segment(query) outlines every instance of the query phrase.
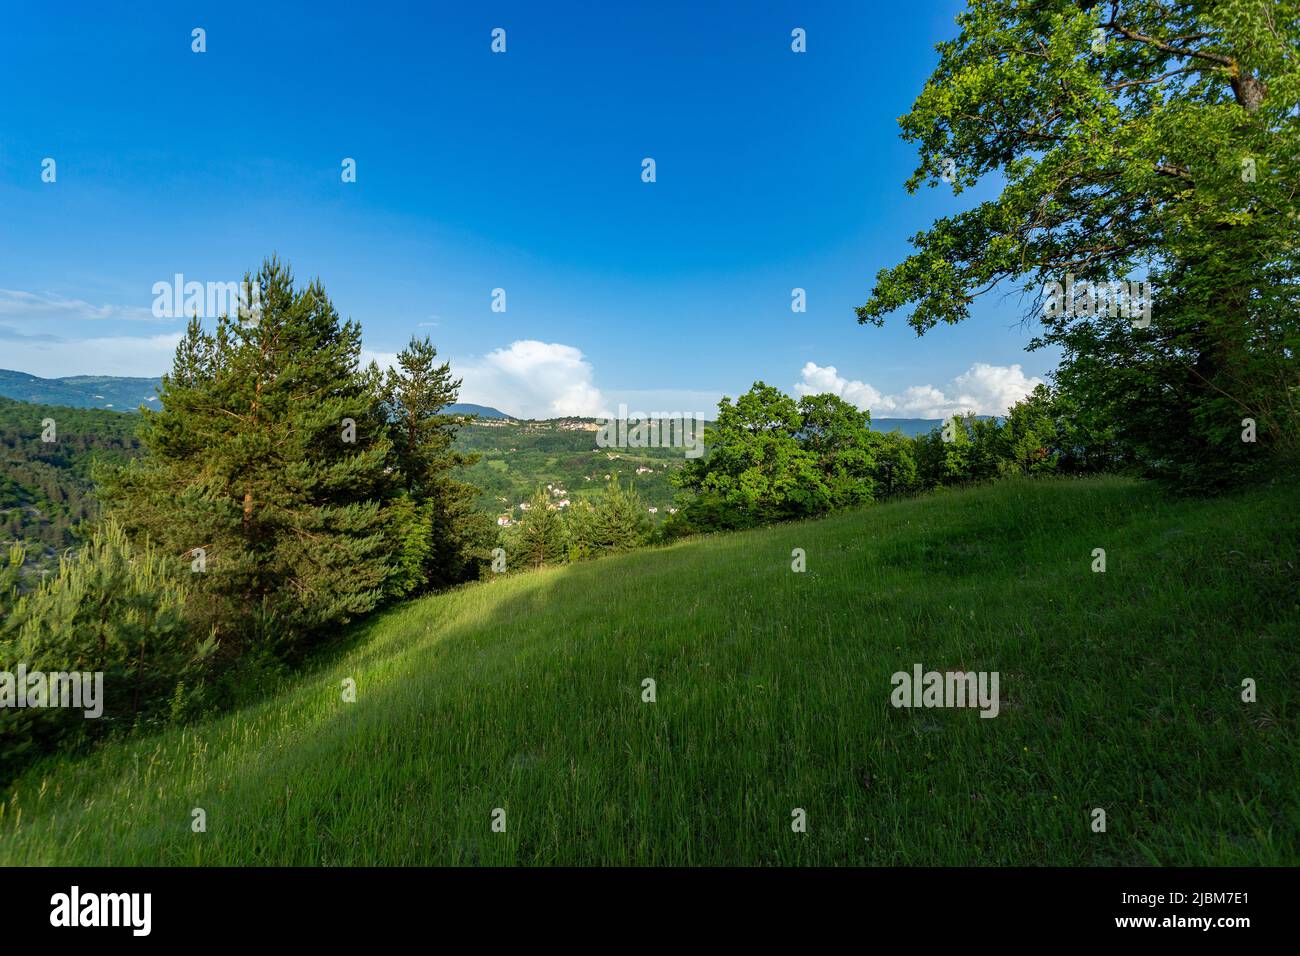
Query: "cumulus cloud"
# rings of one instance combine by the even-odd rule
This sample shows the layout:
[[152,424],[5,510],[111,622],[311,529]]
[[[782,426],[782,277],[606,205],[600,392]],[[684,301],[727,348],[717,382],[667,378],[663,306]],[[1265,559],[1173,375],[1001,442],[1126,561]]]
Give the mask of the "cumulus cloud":
[[[626,406],[628,413],[702,415],[712,417],[722,396],[722,392],[685,389],[599,389],[594,383],[594,369],[579,348],[567,345],[530,340],[520,340],[479,358],[463,360],[447,356],[455,375],[464,379],[459,398],[462,402],[485,405],[522,418],[603,417],[614,415],[620,405]],[[374,360],[383,368],[396,367],[397,352],[363,348],[361,354],[362,365]]]
[[843,378],[834,366],[823,367],[809,361],[802,369],[801,381],[793,387],[798,396],[831,393],[879,417],[947,418],[955,414],[1004,415],[1012,404],[1021,399],[1044,380],[1037,377],[1027,377],[1019,364],[1004,366],[976,363],[941,389],[930,384],[911,386],[899,393],[886,395],[866,382]]
[[566,416],[594,417],[606,414],[608,404],[594,384],[594,370],[579,349],[559,343],[546,343],[535,340],[517,340],[507,347],[495,350],[479,359],[453,364],[456,373],[463,378],[461,401],[495,407],[509,414],[529,418],[550,418]]
[[1025,376],[1019,364],[1008,366],[995,366],[983,363],[977,363],[968,370],[954,379],[951,384],[957,395],[956,404],[958,408],[969,407],[977,414],[1000,415],[1005,414],[1011,406],[1025,397],[1036,387],[1044,382],[1041,378]]
[[[463,378],[461,401],[493,406],[509,414],[529,418],[550,418],[566,416],[596,417],[609,414],[611,405],[594,384],[594,370],[579,348],[559,343],[521,340],[470,361],[451,360],[454,373]],[[0,366],[44,377],[90,374],[149,377],[158,376],[170,369],[181,331],[153,336],[106,336],[75,338],[49,334],[32,334],[0,323]],[[397,353],[363,348],[361,358],[363,365],[373,359],[382,367],[395,366]]]

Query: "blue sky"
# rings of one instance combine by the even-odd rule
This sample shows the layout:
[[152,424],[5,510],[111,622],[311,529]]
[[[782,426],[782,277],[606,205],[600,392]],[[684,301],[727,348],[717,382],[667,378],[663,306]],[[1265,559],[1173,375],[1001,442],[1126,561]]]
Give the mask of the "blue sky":
[[[1033,330],[1021,326],[1017,300],[990,297],[967,323],[917,337],[900,314],[883,329],[859,326],[852,309],[866,301],[875,273],[907,253],[906,237],[973,200],[928,188],[910,197],[901,186],[917,159],[896,128],[937,59],[933,44],[953,34],[958,2],[923,0],[917,3],[724,3],[310,4],[178,3],[10,7],[0,49],[0,366],[41,374],[162,374],[183,320],[153,317],[153,285],[181,273],[190,281],[233,281],[275,251],[303,278],[320,276],[340,312],[363,323],[367,351],[384,360],[414,334],[429,335],[466,381],[461,397],[520,414],[598,413],[624,401],[636,410],[705,410],[761,379],[790,391],[835,390],[881,416],[937,417],[963,406],[989,414],[1052,369],[1054,355],[1024,352]],[[807,313],[789,309],[793,287],[807,289]],[[506,53],[491,53],[491,30],[506,29]],[[807,53],[790,50],[793,28],[807,31]],[[657,182],[640,180],[644,157],[655,158]],[[493,288],[506,289],[506,313],[491,311]],[[345,157],[356,159],[356,183],[340,179]],[[56,160],[57,181],[41,182],[44,158]],[[191,50],[195,27],[206,30],[206,53]]]

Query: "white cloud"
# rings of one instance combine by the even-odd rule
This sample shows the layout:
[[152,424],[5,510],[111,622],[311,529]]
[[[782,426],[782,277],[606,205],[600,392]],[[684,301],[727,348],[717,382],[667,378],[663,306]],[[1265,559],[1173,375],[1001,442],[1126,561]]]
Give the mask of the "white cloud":
[[377,363],[381,369],[396,368],[397,364],[397,352],[391,352],[370,350],[363,345],[359,357],[359,365],[364,368],[372,361]]
[[[535,340],[519,340],[482,357],[462,361],[448,356],[454,374],[463,380],[459,401],[494,407],[510,415],[539,419],[569,416],[602,417],[612,415],[620,404],[626,405],[629,412],[690,414],[699,412],[711,417],[716,411],[722,392],[681,389],[617,389],[606,392],[594,385],[594,369],[579,348],[559,343],[547,343]],[[397,353],[363,348],[360,356],[363,365],[374,359],[383,368],[395,366]]]
[[508,414],[528,418],[549,418],[565,416],[595,417],[607,413],[607,403],[593,383],[593,369],[580,350],[568,345],[530,340],[517,340],[508,347],[495,350],[478,360],[452,364],[453,370],[464,380],[460,396],[461,401],[495,407]]
[[[90,374],[155,377],[170,369],[180,330],[154,335],[112,335],[120,322],[157,322],[150,309],[108,304],[96,305],[81,299],[70,299],[54,293],[0,289],[0,366],[44,377]],[[78,331],[88,329],[81,322],[103,323],[94,335],[78,337]]]
[[793,387],[798,395],[832,393],[878,417],[946,418],[955,414],[1004,415],[1010,407],[1044,381],[1040,377],[1026,377],[1020,365],[1000,366],[976,363],[941,389],[930,384],[911,386],[897,394],[885,394],[867,383],[843,378],[833,366],[822,367],[808,361],[802,369],[801,381]]
[[61,339],[51,336],[27,337],[0,337],[3,341],[0,367],[21,371],[42,377],[58,377],[76,375],[109,375],[133,377],[157,377],[170,370],[176,347],[183,334],[178,331],[154,336],[125,336],[76,339]]
[[134,307],[106,304],[97,306],[80,299],[69,299],[53,293],[44,292],[36,293],[18,290],[0,289],[0,317],[27,318],[38,320],[44,325],[51,320],[106,320],[157,321],[150,308]]
[[[521,340],[465,363],[451,359],[454,373],[464,379],[460,401],[493,406],[509,414],[533,418],[569,416],[595,417],[609,413],[611,405],[593,383],[594,371],[580,350],[566,344]],[[0,366],[44,377],[90,374],[148,377],[159,376],[170,370],[176,347],[183,335],[180,331],[154,336],[107,336],[78,339],[48,334],[31,335],[0,324]],[[363,365],[374,359],[382,369],[396,364],[396,353],[363,348],[360,356]],[[667,394],[655,393],[654,397],[669,398]]]
[[1008,366],[995,366],[977,362],[966,372],[956,377],[950,385],[957,391],[957,406],[974,408],[976,414],[1003,415],[1014,404],[1022,399],[1044,381],[1037,377],[1026,377],[1019,364]]
[[881,407],[883,396],[878,390],[867,384],[859,381],[849,381],[839,376],[836,367],[820,367],[809,361],[802,370],[802,382],[794,387],[799,396],[814,394],[833,393],[861,409],[876,409]]

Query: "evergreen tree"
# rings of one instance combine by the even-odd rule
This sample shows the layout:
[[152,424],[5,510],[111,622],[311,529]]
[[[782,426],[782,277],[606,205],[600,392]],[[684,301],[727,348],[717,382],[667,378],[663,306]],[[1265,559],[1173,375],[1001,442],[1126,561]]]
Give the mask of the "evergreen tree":
[[606,488],[596,509],[594,527],[596,550],[602,552],[617,552],[635,549],[645,543],[648,531],[648,523],[644,501],[631,489],[623,490],[616,475]]
[[21,564],[21,548],[11,551],[9,568],[0,575],[0,671],[14,673],[21,664],[30,672],[103,672],[103,713],[99,719],[85,720],[82,712],[63,708],[5,710],[0,725],[0,778],[17,769],[17,763],[85,734],[100,734],[131,723],[136,716],[157,711],[169,697],[176,698],[183,680],[193,689],[201,679],[215,647],[212,635],[199,640],[187,619],[184,581],[177,580],[172,562],[149,547],[133,547],[120,528],[109,522],[98,529],[75,557],[62,559],[58,571],[29,592],[17,598],[12,588],[13,574]]
[[569,548],[568,554],[570,562],[584,560],[595,556],[600,552],[598,518],[598,509],[589,499],[579,498],[572,503],[565,513],[564,521]]
[[434,533],[431,503],[419,504],[408,494],[403,493],[393,501],[387,511],[390,540],[397,543],[394,566],[386,585],[386,593],[393,597],[402,597],[422,590],[426,585],[427,571],[434,549]]
[[449,468],[472,464],[478,457],[455,454],[451,449],[461,417],[443,414],[442,410],[457,401],[461,380],[453,378],[449,363],[436,364],[437,350],[427,337],[423,339],[413,338],[397,357],[397,367],[388,370],[384,386],[384,398],[397,465],[404,488],[418,499],[430,497]]
[[430,517],[433,548],[424,573],[428,587],[443,587],[478,578],[484,566],[490,559],[490,552],[496,541],[496,529],[490,517],[477,508],[479,489],[472,485],[448,477],[441,480],[436,493],[426,504]]
[[518,527],[514,546],[519,564],[536,568],[548,563],[554,563],[563,559],[566,553],[566,543],[563,522],[558,512],[550,507],[548,496],[544,490],[539,490],[531,499],[530,508],[526,511]]
[[263,644],[296,640],[315,629],[345,621],[374,608],[392,582],[399,544],[387,539],[386,503],[396,492],[391,442],[384,413],[378,369],[359,370],[360,327],[352,321],[342,322],[318,281],[296,289],[289,268],[272,257],[253,278],[261,309],[222,317],[211,335],[192,320],[160,389],[161,409],[144,411],[140,434],[147,456],[128,467],[103,475],[105,502],[133,536],[148,536],[191,575],[202,617],[215,624],[227,648],[253,640]]
[[26,557],[26,550],[21,542],[15,542],[9,547],[5,560],[0,563],[0,621],[6,620],[14,603],[18,600],[22,571]]
[[397,367],[389,369],[384,385],[384,410],[393,446],[399,480],[413,507],[405,510],[424,527],[411,531],[416,537],[427,536],[428,547],[421,562],[423,587],[444,586],[477,577],[480,564],[486,557],[494,536],[489,519],[474,507],[478,489],[452,478],[452,469],[474,465],[479,456],[453,452],[452,444],[465,417],[443,414],[443,409],[457,401],[461,381],[453,377],[448,363],[437,363],[437,350],[428,339],[413,339],[397,357]]

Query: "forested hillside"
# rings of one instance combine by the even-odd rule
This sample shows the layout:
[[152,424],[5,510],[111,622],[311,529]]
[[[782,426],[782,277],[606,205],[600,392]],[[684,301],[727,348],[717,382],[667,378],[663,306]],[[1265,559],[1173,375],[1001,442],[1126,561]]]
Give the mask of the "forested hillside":
[[[597,448],[596,436],[600,418],[566,418],[538,421],[510,419],[491,421],[481,418],[458,433],[455,447],[462,452],[480,454],[479,461],[460,470],[461,477],[481,490],[477,503],[486,512],[518,518],[519,508],[540,486],[553,485],[566,493],[554,497],[576,499],[596,496],[608,481],[617,478],[624,486],[634,489],[654,513],[647,512],[652,523],[661,522],[678,500],[679,490],[669,480],[688,463],[682,448]],[[897,431],[909,438],[921,437],[943,426],[940,419],[881,418],[868,422],[872,431],[883,433]],[[970,421],[990,421],[989,416],[973,416]],[[457,412],[460,405],[447,410]]]
[[18,371],[0,369],[0,397],[27,402],[48,404],[78,408],[112,409],[118,411],[135,411],[142,405],[156,407],[159,379],[103,375],[45,378]]
[[[160,380],[106,376],[84,376],[50,379],[0,369],[2,415],[5,448],[11,450],[24,440],[16,429],[49,416],[54,408],[75,432],[74,440],[38,450],[43,469],[30,467],[31,451],[5,455],[0,465],[0,541],[22,540],[58,549],[75,543],[71,530],[78,520],[94,516],[94,501],[89,476],[90,452],[111,452],[123,457],[138,454],[140,445],[132,436],[138,420],[115,413],[133,413],[155,392]],[[455,437],[455,451],[481,458],[456,469],[457,476],[479,489],[475,506],[488,515],[518,520],[521,508],[538,489],[550,485],[555,501],[592,499],[614,478],[641,496],[649,523],[660,524],[676,505],[679,493],[669,479],[687,463],[681,448],[598,448],[595,440],[598,418],[520,420],[488,406],[453,403],[443,413],[477,417]],[[880,418],[870,423],[875,432],[897,431],[914,439],[942,426],[942,420]],[[106,410],[100,417],[81,418],[86,407]],[[42,548],[28,555],[32,561],[41,561]],[[64,496],[74,503],[62,508]],[[144,407],[157,408],[156,399]]]
[[[50,561],[55,553],[76,543],[73,531],[80,521],[93,518],[98,511],[90,473],[95,460],[123,461],[139,453],[139,445],[134,433],[138,418],[112,412],[27,403],[0,398],[0,541],[23,540],[29,547],[29,558],[38,565]],[[43,433],[55,440],[43,442]],[[52,430],[44,422],[53,422]]]
[[[73,531],[79,521],[95,517],[97,505],[90,473],[95,458],[123,461],[142,452],[135,434],[140,419],[133,414],[36,404],[0,398],[0,544],[20,540],[29,546],[28,562],[39,567],[52,564],[58,551],[77,544]],[[667,514],[676,493],[667,480],[685,462],[681,449],[597,449],[593,430],[572,430],[581,420],[533,421],[501,420],[471,424],[457,434],[453,448],[459,453],[483,455],[481,461],[456,469],[457,476],[480,489],[475,505],[486,514],[521,516],[518,506],[547,484],[566,492],[574,501],[595,496],[607,486],[607,475],[638,491],[648,506],[659,510],[646,516],[652,522]],[[56,442],[40,441],[43,419],[56,421]],[[464,406],[451,406],[446,410],[458,414]]]
[[683,448],[598,448],[596,419],[573,419],[538,421],[480,421],[463,428],[457,436],[456,449],[481,456],[477,462],[460,470],[461,478],[479,488],[478,507],[497,516],[520,517],[519,505],[528,501],[538,488],[551,484],[554,500],[579,500],[597,495],[615,477],[626,487],[634,488],[648,507],[656,507],[656,513],[647,513],[652,521],[667,514],[678,491],[668,482],[671,475],[681,470],[686,460]]

